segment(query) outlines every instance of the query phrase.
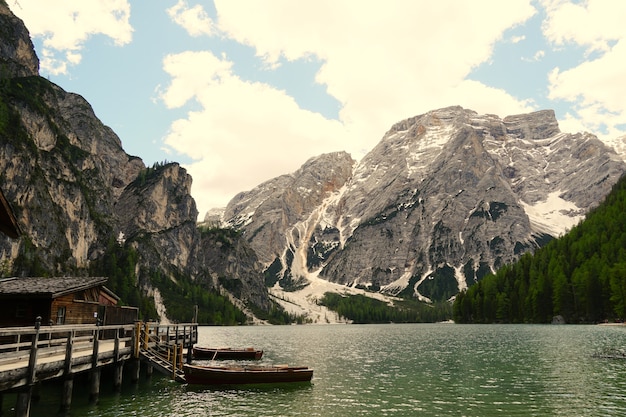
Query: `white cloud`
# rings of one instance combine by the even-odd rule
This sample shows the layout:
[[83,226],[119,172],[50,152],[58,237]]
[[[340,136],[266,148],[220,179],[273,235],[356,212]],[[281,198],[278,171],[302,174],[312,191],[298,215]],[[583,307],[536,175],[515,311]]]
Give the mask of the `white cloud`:
[[[341,138],[345,136],[344,128],[339,122],[326,119],[319,114],[300,109],[294,100],[283,92],[265,84],[245,82],[231,72],[232,64],[216,57],[209,52],[187,52],[166,57],[163,68],[172,76],[172,82],[162,94],[163,99],[169,107],[179,107],[194,99],[202,109],[189,112],[186,118],[175,121],[165,140],[166,145],[179,152],[190,156],[196,161],[186,167],[194,180],[194,196],[203,216],[207,209],[224,204],[233,197],[233,190],[241,191],[252,188],[264,180],[293,171],[310,157],[319,154],[321,150],[340,150],[344,148]],[[204,76],[199,78],[195,71],[201,71]]]
[[589,52],[596,51],[609,51],[611,42],[623,38],[625,31],[623,20],[626,10],[626,2],[612,2],[604,0],[588,0],[577,4],[562,0],[543,0],[547,14],[547,18],[543,26],[543,31],[546,38],[557,45],[563,45],[570,42],[587,47]]
[[214,34],[214,29],[213,22],[201,5],[196,5],[190,8],[185,0],[179,0],[176,5],[167,10],[168,15],[179,25],[183,27],[192,36],[210,35]]
[[68,69],[68,64],[77,65],[82,58],[81,51],[86,41],[92,36],[102,34],[111,38],[117,46],[129,43],[132,37],[132,28],[129,23],[130,7],[128,0],[68,0],[51,3],[50,0],[28,0],[19,2],[12,10],[19,17],[28,22],[27,26],[32,37],[42,37],[44,50],[38,53],[43,57],[40,63],[41,72],[55,75],[66,73]]
[[[194,178],[195,197],[203,215],[210,200],[224,204],[232,197],[233,183],[241,184],[238,190],[245,190],[272,176],[291,172],[309,157],[333,150],[347,150],[357,159],[372,148],[396,121],[440,107],[458,104],[476,111],[506,115],[532,110],[531,103],[518,100],[505,92],[464,78],[476,67],[490,58],[493,47],[507,29],[524,22],[536,12],[529,1],[484,1],[480,3],[451,1],[435,2],[395,1],[380,7],[379,3],[358,1],[317,1],[299,2],[276,0],[267,2],[216,0],[217,19],[209,25],[220,35],[254,48],[257,54],[271,69],[283,59],[291,61],[313,57],[323,63],[315,78],[341,105],[338,121],[333,121],[301,108],[284,92],[267,85],[247,82],[234,74],[232,63],[211,55],[178,55],[169,59],[182,61],[176,65],[166,59],[166,71],[172,75],[172,83],[163,96],[167,103],[178,106],[190,99],[196,100],[203,108],[174,123],[166,141],[179,152],[192,156],[197,161],[188,167]],[[189,69],[194,60],[202,60],[205,76],[191,87]],[[207,17],[200,9],[185,9],[185,2],[178,2],[175,16],[197,15]],[[236,166],[223,166],[227,161],[238,161]],[[188,25],[177,19],[191,33]]]
[[569,118],[579,118],[578,123],[602,138],[608,140],[624,133],[618,126],[623,124],[626,119],[626,103],[623,98],[626,94],[623,78],[626,73],[626,27],[620,19],[626,12],[626,3],[591,0],[581,4],[561,3],[549,3],[547,7],[548,17],[543,27],[544,35],[558,47],[568,43],[585,47],[588,53],[597,52],[598,56],[567,69],[555,68],[549,75],[549,98],[553,100],[564,100],[574,103],[575,114],[569,114]]

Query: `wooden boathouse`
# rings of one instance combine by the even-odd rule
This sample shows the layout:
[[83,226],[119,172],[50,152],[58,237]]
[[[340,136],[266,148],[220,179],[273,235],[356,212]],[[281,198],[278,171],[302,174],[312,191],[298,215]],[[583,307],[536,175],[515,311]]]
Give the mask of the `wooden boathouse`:
[[28,326],[35,322],[37,317],[41,317],[41,323],[45,325],[82,324],[121,324],[134,323],[138,316],[138,309],[134,307],[118,306],[119,298],[104,285],[109,280],[105,277],[28,277],[20,278],[15,277],[0,279],[0,327],[7,326]]

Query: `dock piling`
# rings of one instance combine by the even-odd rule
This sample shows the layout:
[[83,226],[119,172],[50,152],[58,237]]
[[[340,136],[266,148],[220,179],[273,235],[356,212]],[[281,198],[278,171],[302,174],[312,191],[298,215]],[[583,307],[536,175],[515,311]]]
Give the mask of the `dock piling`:
[[73,386],[73,375],[67,375],[64,380],[60,409],[60,414],[67,414],[70,410],[72,400]]

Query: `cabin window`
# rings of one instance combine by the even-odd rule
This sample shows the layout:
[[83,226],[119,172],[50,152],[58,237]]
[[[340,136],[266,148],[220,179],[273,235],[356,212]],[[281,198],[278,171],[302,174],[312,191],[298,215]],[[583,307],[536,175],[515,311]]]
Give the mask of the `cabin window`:
[[18,318],[24,318],[26,315],[26,308],[25,304],[17,304],[16,306],[15,313],[15,317]]
[[57,311],[56,324],[64,324],[65,322],[66,307],[59,307]]

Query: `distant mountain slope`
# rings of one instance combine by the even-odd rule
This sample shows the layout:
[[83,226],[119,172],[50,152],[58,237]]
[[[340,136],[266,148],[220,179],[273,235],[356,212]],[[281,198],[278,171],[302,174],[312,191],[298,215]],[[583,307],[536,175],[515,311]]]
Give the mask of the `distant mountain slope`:
[[242,193],[230,202],[225,213],[226,222],[242,230],[277,285],[293,290],[306,286],[312,275],[349,286],[361,286],[392,294],[407,294],[434,300],[447,299],[485,275],[533,250],[577,224],[589,209],[604,197],[626,169],[623,159],[591,134],[568,134],[560,131],[553,112],[548,110],[502,118],[492,115],[484,115],[459,107],[448,107],[405,120],[393,126],[376,147],[357,164],[346,154],[331,154],[312,159],[296,173],[269,181],[248,192]]
[[576,323],[584,322],[591,323],[607,319],[626,320],[626,177],[619,181],[603,203],[589,213],[586,219],[561,238],[553,241],[533,254],[524,255],[518,262],[500,269],[495,275],[488,276],[465,292],[460,293],[454,303],[454,320],[461,323],[518,322],[549,323],[556,316],[559,322]]

